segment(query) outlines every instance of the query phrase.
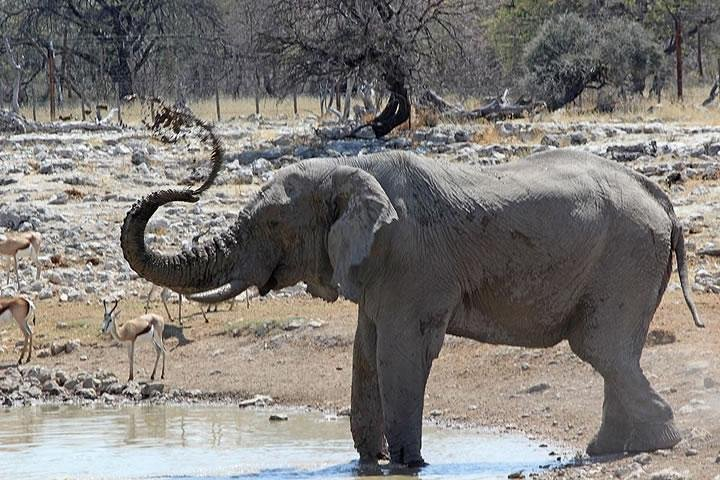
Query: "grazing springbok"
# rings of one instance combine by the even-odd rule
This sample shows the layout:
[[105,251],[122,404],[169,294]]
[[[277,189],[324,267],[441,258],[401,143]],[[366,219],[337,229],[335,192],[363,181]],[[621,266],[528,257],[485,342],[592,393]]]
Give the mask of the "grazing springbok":
[[[20,289],[20,285],[18,269],[18,257],[23,257],[30,256],[36,267],[36,279],[40,279],[40,263],[38,257],[40,249],[41,237],[39,233],[35,232],[22,232],[0,237],[0,256],[12,257],[14,260],[14,266],[18,289]],[[10,283],[11,270],[8,269],[7,283]]]
[[[167,303],[171,296],[172,291],[166,287],[162,287],[160,298],[170,321],[174,320],[173,319]],[[219,303],[210,304],[205,308],[202,303],[200,311],[206,323],[210,323],[206,313],[217,312]],[[144,309],[146,314],[149,311],[150,307],[151,298],[157,286],[153,284],[147,296],[147,297]],[[178,293],[178,323],[183,326],[182,311],[183,296]],[[233,298],[227,301],[230,305],[228,312],[233,310],[236,299]],[[246,299],[249,303],[249,298],[246,294]]]
[[22,364],[22,360],[26,350],[28,351],[26,363],[30,361],[32,354],[32,349],[33,331],[29,321],[32,319],[32,324],[35,325],[35,307],[32,301],[25,297],[6,297],[0,299],[0,325],[6,321],[14,319],[21,331],[24,337],[23,347],[18,361],[18,365]]
[[162,364],[161,379],[164,379],[165,365],[165,355],[166,351],[163,340],[164,321],[161,316],[154,314],[145,314],[139,317],[129,320],[119,327],[117,325],[115,321],[120,312],[114,313],[119,301],[115,301],[112,309],[108,312],[107,303],[103,299],[104,315],[102,330],[104,334],[110,333],[115,340],[124,343],[128,343],[129,367],[129,381],[134,380],[134,347],[137,340],[152,342],[156,352],[156,358],[153,370],[150,379],[154,380],[160,356],[162,355]]

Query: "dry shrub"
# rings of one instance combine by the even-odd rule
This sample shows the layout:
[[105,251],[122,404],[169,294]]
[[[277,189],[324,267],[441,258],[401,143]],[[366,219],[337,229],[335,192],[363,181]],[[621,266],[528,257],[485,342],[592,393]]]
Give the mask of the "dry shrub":
[[85,260],[85,262],[90,264],[94,266],[98,266],[101,262],[99,258],[95,257],[90,257]]
[[85,193],[73,187],[74,188],[66,189],[65,192],[68,196],[70,198],[74,200],[78,200],[82,199],[85,195]]
[[50,258],[51,262],[54,266],[61,267],[68,267],[68,264],[64,258],[61,254],[53,254]]
[[440,120],[437,112],[430,109],[426,109],[416,108],[413,112],[413,118],[412,124],[414,128],[428,127],[432,128],[438,125]]
[[487,124],[481,129],[475,132],[472,139],[473,143],[484,144],[491,144],[508,143],[503,138],[495,124]]

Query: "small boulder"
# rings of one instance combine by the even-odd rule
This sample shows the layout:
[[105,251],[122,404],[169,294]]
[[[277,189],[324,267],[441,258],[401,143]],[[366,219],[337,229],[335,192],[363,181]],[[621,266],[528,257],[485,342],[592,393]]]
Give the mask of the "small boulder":
[[688,476],[680,473],[670,468],[667,468],[651,474],[650,476],[650,480],[688,480]]
[[56,381],[52,380],[48,380],[43,384],[42,388],[42,392],[48,395],[55,396],[59,395],[63,393],[63,389],[58,385]]
[[75,393],[80,397],[85,399],[89,399],[93,400],[97,398],[97,392],[92,388],[78,388]]
[[142,386],[141,393],[142,398],[150,398],[150,397],[162,394],[164,391],[164,384],[160,383],[147,383]]

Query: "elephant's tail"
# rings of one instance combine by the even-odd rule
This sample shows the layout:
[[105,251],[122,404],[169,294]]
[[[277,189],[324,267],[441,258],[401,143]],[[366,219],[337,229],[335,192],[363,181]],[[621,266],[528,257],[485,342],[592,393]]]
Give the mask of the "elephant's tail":
[[687,267],[685,261],[685,245],[682,227],[673,222],[671,241],[672,243],[672,248],[675,253],[680,281],[682,291],[686,302],[691,312],[695,326],[702,328],[705,326],[700,318],[693,300],[690,294]]

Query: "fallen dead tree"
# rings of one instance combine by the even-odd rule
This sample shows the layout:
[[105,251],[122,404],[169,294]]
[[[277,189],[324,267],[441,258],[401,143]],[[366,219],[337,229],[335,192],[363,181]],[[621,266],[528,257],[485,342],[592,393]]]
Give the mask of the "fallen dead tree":
[[454,121],[469,121],[481,119],[486,119],[491,121],[520,118],[537,113],[547,108],[543,102],[536,102],[523,96],[514,103],[507,101],[508,93],[507,89],[502,97],[490,99],[485,105],[473,110],[466,110],[460,105],[455,105],[448,102],[435,92],[428,89],[418,100],[418,107],[435,111],[444,119]]

